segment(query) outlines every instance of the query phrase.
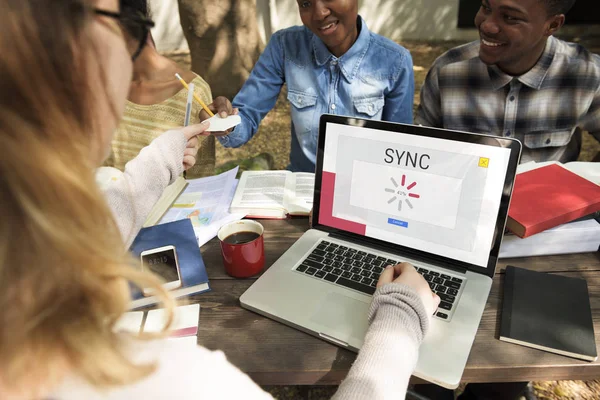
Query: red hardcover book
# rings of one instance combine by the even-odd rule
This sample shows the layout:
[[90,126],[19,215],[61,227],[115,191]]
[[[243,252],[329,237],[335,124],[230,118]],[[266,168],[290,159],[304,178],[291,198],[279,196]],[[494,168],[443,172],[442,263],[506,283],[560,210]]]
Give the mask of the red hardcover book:
[[515,234],[523,238],[574,220],[600,210],[600,187],[576,174],[556,164],[552,164],[523,173],[516,176],[507,222],[507,228]]

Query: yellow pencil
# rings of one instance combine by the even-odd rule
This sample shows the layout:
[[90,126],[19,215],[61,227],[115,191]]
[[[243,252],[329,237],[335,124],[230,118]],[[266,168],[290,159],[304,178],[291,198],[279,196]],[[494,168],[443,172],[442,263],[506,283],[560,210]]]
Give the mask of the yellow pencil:
[[[193,95],[196,100],[202,107],[211,117],[215,115],[211,111],[201,99],[200,99],[194,92]],[[184,87],[189,90],[189,86],[188,85],[177,72],[175,75]]]

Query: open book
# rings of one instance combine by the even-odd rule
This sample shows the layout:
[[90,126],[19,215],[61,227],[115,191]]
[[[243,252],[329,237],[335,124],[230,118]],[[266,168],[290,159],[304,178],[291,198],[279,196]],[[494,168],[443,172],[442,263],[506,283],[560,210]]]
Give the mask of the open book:
[[315,177],[314,173],[294,173],[284,170],[276,171],[243,171],[230,208],[230,213],[242,213],[251,218],[264,218],[283,219],[289,216],[308,215],[312,208]]
[[160,221],[165,214],[188,185],[188,181],[180,175],[175,181],[167,187],[148,215],[146,220],[143,225],[143,227],[147,227],[155,225]]

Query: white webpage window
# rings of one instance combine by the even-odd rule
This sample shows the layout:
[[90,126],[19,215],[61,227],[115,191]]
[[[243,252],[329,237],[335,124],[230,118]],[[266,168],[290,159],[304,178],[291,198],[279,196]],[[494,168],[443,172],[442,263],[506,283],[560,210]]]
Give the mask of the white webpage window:
[[359,161],[354,161],[351,186],[350,205],[388,214],[389,216],[399,218],[397,225],[406,219],[423,222],[432,225],[451,229],[455,228],[462,189],[462,180],[457,178],[442,176],[425,172],[399,168]]

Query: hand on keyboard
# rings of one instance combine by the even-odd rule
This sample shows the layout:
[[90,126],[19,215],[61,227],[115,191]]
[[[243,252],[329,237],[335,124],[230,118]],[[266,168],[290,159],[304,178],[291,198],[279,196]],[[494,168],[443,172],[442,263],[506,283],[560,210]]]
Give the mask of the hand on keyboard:
[[437,308],[440,302],[440,298],[437,294],[433,293],[428,283],[423,277],[410,263],[403,262],[394,266],[388,266],[380,275],[377,285],[379,287],[391,282],[404,284],[413,288],[417,293],[423,302],[425,308],[429,315],[433,315]]

